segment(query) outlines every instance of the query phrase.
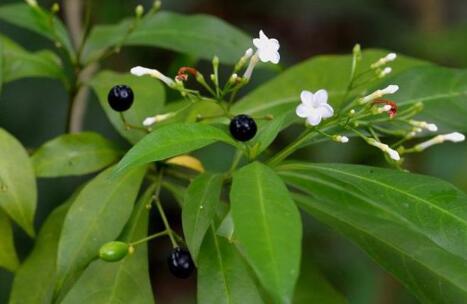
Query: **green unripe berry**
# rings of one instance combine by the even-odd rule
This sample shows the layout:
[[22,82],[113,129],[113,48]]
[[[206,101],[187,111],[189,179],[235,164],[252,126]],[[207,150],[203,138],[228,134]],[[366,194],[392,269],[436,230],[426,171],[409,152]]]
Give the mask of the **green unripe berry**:
[[99,253],[99,258],[105,261],[110,262],[115,262],[120,260],[127,256],[129,252],[129,244],[127,243],[122,242],[118,241],[113,241],[105,244],[100,248]]

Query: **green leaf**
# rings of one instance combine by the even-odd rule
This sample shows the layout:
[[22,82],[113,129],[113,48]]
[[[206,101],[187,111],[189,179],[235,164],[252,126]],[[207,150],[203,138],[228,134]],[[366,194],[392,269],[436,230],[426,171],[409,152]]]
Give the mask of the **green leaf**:
[[19,141],[6,131],[0,128],[0,207],[31,236],[35,236],[33,224],[37,201],[37,195],[36,182],[32,165],[26,151]]
[[[250,38],[242,32],[234,27],[215,17],[203,15],[186,16],[169,12],[159,12],[154,15],[149,14],[142,19],[135,29],[124,41],[124,45],[150,46],[163,48],[205,59],[212,59],[215,55],[219,56],[222,62],[233,63],[240,59],[247,48],[252,44]],[[120,45],[132,22],[131,20],[126,20],[116,25],[107,25],[97,26],[92,30],[83,50],[83,62],[93,61],[100,57],[106,49]]]
[[5,66],[4,59],[5,55],[4,48],[5,50],[4,43],[1,38],[0,41],[0,95],[1,97],[3,87],[4,77],[4,64]]
[[[300,92],[303,90],[315,91],[319,89],[325,89],[329,92],[330,103],[333,107],[337,107],[342,103],[349,80],[352,58],[350,55],[328,55],[313,58],[292,67],[283,73],[259,87],[242,99],[231,108],[234,113],[246,113],[252,115],[265,115],[269,114],[276,115],[285,111],[293,109],[300,103]],[[400,55],[397,60],[390,65],[393,67],[393,74],[399,73],[407,69],[415,66],[426,65],[427,63]],[[359,64],[360,67],[366,68],[373,62],[386,55],[387,51],[377,50],[368,50],[363,53],[363,59]]]
[[249,272],[247,266],[233,244],[222,238],[217,236],[211,227],[206,235],[199,254],[197,298],[198,303],[215,304],[236,304],[250,304],[263,303],[256,285]]
[[0,69],[1,77],[4,83],[10,82],[21,78],[32,77],[41,77],[57,79],[64,81],[65,76],[60,58],[50,51],[30,52],[25,50],[7,37],[0,35],[0,44],[3,51],[1,53],[3,60],[3,67]]
[[127,121],[132,125],[142,127],[142,123],[145,118],[162,112],[165,100],[165,92],[159,81],[150,77],[138,77],[134,76],[129,73],[121,74],[110,71],[103,71],[98,74],[92,79],[90,83],[96,94],[101,105],[112,124],[120,134],[132,143],[135,143],[147,134],[144,130],[134,129],[127,129],[122,120],[119,112],[114,111],[108,104],[107,96],[112,87],[119,84],[124,84],[130,86],[134,93],[134,102],[131,108],[123,113]]
[[465,118],[467,115],[467,70],[450,69],[436,66],[427,66],[410,69],[389,79],[388,82],[400,84],[400,90],[393,97],[401,108],[413,105],[418,102],[423,103],[424,109],[420,116],[422,119],[436,123],[442,128],[441,131],[452,130],[463,132],[467,132],[467,121]]
[[99,249],[104,243],[115,240],[121,232],[130,215],[145,172],[145,167],[130,171],[115,178],[109,178],[113,171],[113,166],[101,173],[84,187],[72,205],[65,219],[59,243],[57,262],[57,281],[56,290],[63,294],[80,273],[92,259],[96,257]]
[[40,231],[34,247],[31,253],[17,271],[14,280],[9,304],[37,303],[41,303],[45,304],[52,303],[54,286],[56,279],[56,262],[58,245],[60,234],[65,216],[76,194],[74,194],[69,200],[55,209],[47,218]]
[[279,133],[281,131],[289,126],[298,120],[298,118],[294,110],[293,110],[278,114],[273,120],[261,126],[251,145],[252,147],[252,156],[254,157],[260,154],[269,147],[275,139]]
[[265,288],[273,297],[276,303],[291,303],[295,284],[299,274],[302,228],[300,215],[284,184],[272,169],[260,163],[256,162],[241,169],[234,174],[230,196],[231,200],[231,209],[235,230],[235,236],[248,261],[257,274],[259,279]]
[[98,134],[91,132],[82,132],[62,135],[47,142],[36,151],[31,158],[35,169],[36,176],[41,177],[55,177],[73,175],[82,175],[98,171],[117,161],[121,155],[121,151],[115,144]]
[[128,169],[148,163],[163,160],[168,158],[174,156],[190,152],[211,144],[217,141],[221,141],[235,146],[237,143],[228,135],[223,131],[213,126],[199,123],[174,123],[160,128],[147,135],[133,147],[129,151],[123,158],[118,165],[116,169],[116,174]]
[[[293,301],[294,304],[307,304],[311,303],[330,304],[343,304],[347,302],[343,296],[336,290],[334,288],[310,260],[310,258],[302,259],[302,263],[299,278],[295,290]],[[309,256],[304,251],[303,256]]]
[[15,247],[14,243],[13,234],[12,224],[6,213],[4,213],[0,208],[0,266],[10,271],[15,271],[19,265],[19,261],[17,256]]
[[0,6],[0,20],[13,24],[19,27],[27,29],[45,37],[54,42],[58,42],[61,46],[65,48],[74,60],[75,53],[66,29],[62,22],[48,11],[39,7],[32,8],[28,5],[15,3],[17,4],[11,4]]
[[[146,242],[135,246],[135,253],[126,257],[119,262],[111,263],[100,260],[95,261],[91,263],[61,303],[65,304],[80,303],[96,304],[107,303],[154,303],[149,274],[147,258],[147,247]],[[146,205],[151,202],[154,191],[154,186],[148,188],[137,204],[130,220],[127,224],[122,235],[119,239],[125,242],[132,242],[147,236],[148,219],[149,213]]]
[[217,206],[220,202],[220,196],[222,188],[223,176],[219,174],[204,173],[196,177],[187,189],[182,210],[182,218],[183,230],[186,242],[191,254],[192,258],[197,261],[198,254],[205,235],[214,217]]
[[336,229],[354,241],[387,270],[393,274],[424,303],[463,303],[467,301],[467,195],[448,183],[434,178],[385,169],[352,165],[314,164],[295,163],[281,166],[281,174],[288,183],[310,196],[298,195],[294,198],[307,212]]

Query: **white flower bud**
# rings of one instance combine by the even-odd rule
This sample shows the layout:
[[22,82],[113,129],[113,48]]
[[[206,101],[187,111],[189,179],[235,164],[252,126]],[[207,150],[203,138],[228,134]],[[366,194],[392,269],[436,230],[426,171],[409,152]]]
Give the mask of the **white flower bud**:
[[156,117],[154,116],[150,117],[145,118],[142,124],[147,127],[151,126],[152,125],[156,122]]
[[334,137],[333,135],[333,140],[340,143],[347,143],[349,142],[349,138],[346,136],[339,135],[335,135]]
[[244,56],[242,56],[246,59],[249,59],[253,54],[253,50],[254,49],[250,48],[246,50]]
[[397,54],[393,53],[389,53],[389,54],[382,58],[381,58],[377,61],[371,65],[371,68],[375,69],[387,64],[388,63],[393,61],[397,58]]
[[434,145],[439,144],[440,144],[446,141],[450,141],[456,143],[461,142],[465,140],[465,136],[462,134],[458,132],[452,132],[452,133],[441,135],[436,136],[433,138],[427,141],[421,143],[415,146],[414,149],[418,151],[422,151]]
[[371,138],[367,140],[368,144],[369,144],[376,147],[385,153],[389,155],[390,158],[396,161],[398,161],[400,160],[400,156],[398,152],[396,150],[392,149],[386,144],[379,142],[376,140]]
[[383,95],[392,94],[396,93],[399,90],[399,86],[397,85],[389,85],[381,91]]
[[448,134],[442,135],[445,141],[449,141],[457,143],[457,142],[461,142],[465,140],[465,136],[462,134],[458,132],[453,132]]
[[152,77],[156,78],[160,80],[170,87],[173,87],[175,83],[172,79],[164,75],[157,70],[155,69],[151,69],[139,66],[135,67],[133,67],[130,71],[133,75],[137,76],[141,76],[148,75]]
[[378,76],[379,78],[383,78],[392,72],[392,68],[388,67],[386,67],[386,68],[382,70]]
[[432,123],[428,123],[424,121],[418,121],[412,120],[408,122],[410,123],[410,124],[416,127],[425,129],[431,132],[436,132],[438,129],[437,125]]
[[387,87],[381,90],[378,90],[364,97],[360,100],[360,104],[364,104],[376,99],[383,97],[385,95],[392,94],[396,93],[399,89],[399,86],[397,85],[388,85]]

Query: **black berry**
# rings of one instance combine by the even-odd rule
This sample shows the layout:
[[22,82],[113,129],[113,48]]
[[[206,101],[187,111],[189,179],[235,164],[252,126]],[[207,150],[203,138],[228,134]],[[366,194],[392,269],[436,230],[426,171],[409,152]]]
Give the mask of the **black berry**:
[[179,278],[187,278],[191,275],[194,270],[194,264],[190,254],[188,250],[184,248],[178,247],[171,252],[167,259],[168,264],[170,272],[175,276]]
[[112,87],[108,94],[108,101],[111,108],[116,111],[121,112],[128,110],[133,104],[134,96],[133,92],[131,88],[125,85],[117,85]]
[[236,139],[243,142],[247,141],[253,138],[257,131],[257,126],[255,121],[251,117],[247,115],[242,114],[236,116],[231,120],[229,128],[232,136]]

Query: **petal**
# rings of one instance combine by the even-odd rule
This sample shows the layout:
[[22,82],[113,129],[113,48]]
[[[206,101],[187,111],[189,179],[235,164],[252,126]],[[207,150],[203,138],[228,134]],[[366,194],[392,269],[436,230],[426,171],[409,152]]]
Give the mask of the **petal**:
[[255,38],[254,40],[253,38],[253,42],[254,46],[258,48],[258,49],[262,47],[262,44],[260,39],[259,38]]
[[305,118],[312,114],[312,109],[303,104],[301,104],[297,106],[296,111],[297,116],[302,117],[300,118]]
[[333,116],[334,112],[333,108],[328,104],[321,104],[317,109],[317,110],[323,118],[328,118]]
[[269,38],[269,43],[271,47],[277,51],[278,49],[279,51],[280,46],[279,41],[277,39],[271,38],[270,40]]
[[266,40],[269,38],[264,34],[263,30],[260,30],[259,34],[259,38],[262,40]]
[[313,112],[312,111],[308,117],[307,116],[307,121],[310,125],[314,126],[318,125],[321,121],[321,116],[318,112],[314,111]]
[[261,61],[265,63],[269,62],[271,58],[270,57],[270,52],[263,48],[258,48],[258,56]]
[[301,93],[300,98],[303,104],[307,105],[308,106],[312,106],[313,97],[313,93],[309,91],[305,90],[304,89]]
[[279,63],[280,59],[280,55],[279,52],[275,52],[271,55],[270,60],[273,64],[275,64]]
[[328,94],[326,90],[322,89],[319,89],[315,94],[314,93],[315,97],[316,106],[323,104],[327,104],[328,96]]

